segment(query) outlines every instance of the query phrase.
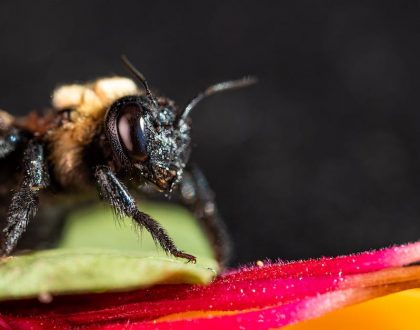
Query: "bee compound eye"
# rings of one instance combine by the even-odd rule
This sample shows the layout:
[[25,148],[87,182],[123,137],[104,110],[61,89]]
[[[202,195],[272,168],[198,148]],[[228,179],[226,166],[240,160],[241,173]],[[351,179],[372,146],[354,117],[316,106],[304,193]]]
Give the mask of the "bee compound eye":
[[135,104],[129,104],[123,108],[117,122],[118,133],[120,141],[130,158],[136,161],[144,161],[148,158],[147,151],[147,140],[145,132],[145,124],[140,106]]

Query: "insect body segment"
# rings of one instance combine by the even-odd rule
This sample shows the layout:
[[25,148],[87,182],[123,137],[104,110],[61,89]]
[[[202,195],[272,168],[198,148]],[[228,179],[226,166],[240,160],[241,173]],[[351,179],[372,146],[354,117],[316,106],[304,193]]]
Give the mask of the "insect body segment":
[[[146,229],[166,253],[195,262],[195,257],[178,249],[166,231],[156,220],[139,210],[133,196],[129,191],[132,187],[150,183],[157,191],[172,194],[173,198],[190,209],[199,220],[214,246],[215,256],[223,263],[227,257],[226,231],[219,218],[213,195],[204,177],[197,167],[188,165],[190,150],[190,112],[202,98],[220,91],[245,86],[255,81],[250,78],[227,82],[212,86],[192,100],[184,109],[179,109],[172,100],[152,94],[143,75],[124,58],[124,62],[143,85],[144,91],[128,78],[118,77],[105,78],[83,85],[66,85],[55,90],[52,100],[53,109],[45,115],[29,115],[23,118],[14,118],[4,111],[0,111],[0,168],[13,166],[12,162],[22,159],[22,175],[16,180],[7,180],[13,192],[7,213],[0,221],[3,227],[0,253],[9,255],[18,244],[19,239],[37,213],[40,192],[65,196],[67,201],[81,192],[88,193],[95,185],[99,188],[100,196],[119,214],[129,217],[139,226]],[[6,191],[0,186],[0,202],[4,203]]]
[[52,164],[55,176],[63,186],[78,185],[82,180],[87,183],[89,174],[86,170],[83,155],[86,146],[92,143],[93,139],[101,133],[103,126],[103,119],[107,110],[115,100],[127,95],[139,94],[140,92],[136,85],[131,79],[120,77],[100,78],[97,81],[83,85],[67,85],[57,88],[53,94],[52,100],[52,104],[58,116],[66,112],[68,113],[68,118],[64,118],[62,123],[51,128],[45,136],[45,139],[49,147],[49,157]]
[[163,191],[169,191],[181,176],[189,155],[190,141],[190,128],[185,123],[181,130],[176,126],[174,121],[176,109],[168,106],[157,108],[147,98],[140,96],[128,96],[120,99],[111,106],[105,117],[106,135],[118,164],[122,169],[136,173],[155,185],[159,189]]

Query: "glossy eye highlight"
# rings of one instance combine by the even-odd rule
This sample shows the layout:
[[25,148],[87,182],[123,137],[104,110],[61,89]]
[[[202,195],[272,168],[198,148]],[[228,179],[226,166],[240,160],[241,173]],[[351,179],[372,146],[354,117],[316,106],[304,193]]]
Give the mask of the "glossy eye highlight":
[[141,107],[136,104],[127,104],[121,111],[117,123],[118,135],[121,143],[124,147],[128,155],[134,160],[143,162],[148,159],[147,148],[147,140],[145,132],[145,126],[144,119],[141,114],[142,114]]

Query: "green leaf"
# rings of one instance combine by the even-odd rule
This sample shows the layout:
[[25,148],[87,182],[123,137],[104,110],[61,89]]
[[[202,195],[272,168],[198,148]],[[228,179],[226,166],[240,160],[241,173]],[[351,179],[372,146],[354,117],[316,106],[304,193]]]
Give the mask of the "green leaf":
[[41,296],[47,294],[59,294],[129,290],[135,288],[145,288],[157,284],[176,283],[207,284],[215,277],[218,267],[217,262],[213,259],[210,246],[199,226],[189,213],[181,208],[166,204],[142,203],[141,209],[150,214],[164,226],[180,248],[197,256],[197,264],[188,263],[184,260],[167,256],[154,243],[147,231],[139,232],[128,219],[117,220],[109,209],[100,205],[76,211],[71,215],[67,223],[62,240],[57,249],[35,252],[3,259],[0,264],[0,300],[15,299]]

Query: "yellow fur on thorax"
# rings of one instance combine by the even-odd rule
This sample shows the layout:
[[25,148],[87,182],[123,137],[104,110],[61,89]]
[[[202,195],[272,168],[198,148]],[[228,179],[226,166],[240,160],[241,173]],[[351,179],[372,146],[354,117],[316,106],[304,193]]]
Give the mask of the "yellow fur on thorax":
[[101,78],[91,83],[66,85],[58,87],[54,92],[52,96],[52,106],[58,111],[66,109],[70,109],[70,121],[66,122],[62,125],[51,130],[48,134],[48,138],[50,149],[50,159],[54,167],[55,176],[64,187],[84,180],[84,171],[80,168],[83,166],[82,161],[82,152],[84,147],[90,143],[97,132],[102,126],[104,116],[110,105],[116,100],[124,96],[139,94],[139,91],[135,83],[130,79],[122,77],[111,77],[109,78]]

